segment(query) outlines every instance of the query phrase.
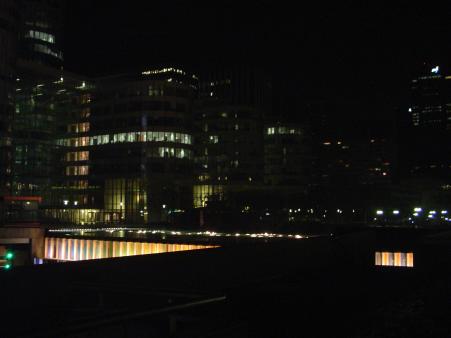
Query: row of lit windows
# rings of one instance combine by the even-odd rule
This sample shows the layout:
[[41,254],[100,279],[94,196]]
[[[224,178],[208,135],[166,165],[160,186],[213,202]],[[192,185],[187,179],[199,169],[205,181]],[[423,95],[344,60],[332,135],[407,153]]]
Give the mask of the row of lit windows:
[[165,68],[157,70],[152,70],[144,71],[143,70],[142,75],[159,74],[170,72],[186,75],[186,73],[182,70],[175,68],[169,67],[171,68]]
[[[186,75],[186,72],[180,69],[169,67],[170,68],[166,68],[155,70],[150,70],[144,71],[140,74],[144,75],[159,74],[170,73],[174,73],[184,75]],[[198,78],[197,76],[193,74],[191,77],[196,80],[198,80]]]
[[300,135],[301,133],[301,131],[299,129],[283,127],[268,127],[267,130],[267,135],[284,134],[295,134]]
[[80,146],[111,144],[118,143],[141,142],[171,142],[191,145],[193,140],[191,135],[182,133],[149,131],[147,132],[137,132],[119,133],[111,135],[102,135],[63,139],[58,140],[56,144],[63,146],[79,147]]
[[40,44],[34,44],[34,48],[33,46],[34,51],[46,54],[51,55],[57,58],[62,59],[62,55],[61,53],[57,53],[55,52],[47,46]]
[[[228,180],[228,176],[219,176],[211,178],[209,175],[199,175],[198,177],[198,181],[200,182],[204,182],[208,180],[213,180],[222,181],[220,180],[226,181]],[[249,176],[248,181],[252,181],[252,178],[250,177]]]
[[192,151],[181,148],[163,147],[159,147],[158,149],[158,153],[159,157],[164,157],[162,158],[169,157],[184,158],[191,159],[192,157]]
[[88,188],[89,184],[88,180],[77,180],[75,181],[70,181],[67,183],[67,187],[74,189],[84,189]]
[[89,122],[83,122],[85,123],[80,123],[68,125],[68,132],[76,133],[87,132],[89,131],[90,127],[90,126]]
[[198,178],[199,181],[202,182],[210,179],[210,176],[208,175],[199,175]]
[[66,161],[85,161],[89,160],[89,151],[81,151],[79,152],[70,152],[66,154]]
[[33,22],[28,21],[27,20],[26,25],[31,26],[33,26],[41,28],[47,29],[49,28],[49,24],[47,22],[43,22],[39,21]]
[[39,31],[38,31],[31,30],[27,32],[26,37],[37,39],[53,44],[55,43],[55,39],[54,35]]
[[[208,124],[204,124],[203,129],[206,132],[210,131],[209,130],[209,126]],[[234,130],[238,131],[240,128],[239,124],[235,124],[234,126],[233,124],[233,130]],[[220,128],[224,130],[224,126],[226,125],[222,124],[222,128]],[[230,127],[226,129],[230,129],[231,127],[231,125],[229,125]]]
[[89,166],[85,165],[83,166],[70,166],[66,167],[66,176],[79,176],[88,175],[89,173]]
[[[171,158],[188,159],[192,159],[193,155],[192,151],[188,149],[168,147],[159,147],[153,152],[149,152],[148,155],[149,157],[164,158]],[[89,175],[88,166],[85,165],[81,166],[70,166],[66,167],[66,176],[81,175]],[[82,161],[89,160],[89,151],[82,151],[80,152],[70,152],[66,154],[66,161]]]
[[79,147],[88,146],[89,144],[89,137],[85,136],[87,137],[81,137],[66,139],[61,139],[57,141],[57,144],[62,146],[75,147]]

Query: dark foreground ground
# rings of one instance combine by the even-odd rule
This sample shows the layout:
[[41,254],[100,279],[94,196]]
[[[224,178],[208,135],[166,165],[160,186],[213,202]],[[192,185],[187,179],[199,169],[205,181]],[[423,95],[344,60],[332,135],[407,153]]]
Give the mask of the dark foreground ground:
[[[292,241],[278,241],[267,243],[243,243],[206,250],[21,268],[0,274],[0,286],[2,291],[0,321],[0,337],[273,337],[451,337],[451,234],[426,231],[393,229],[389,230],[374,230],[339,236]],[[413,251],[415,268],[374,267],[374,251]]]

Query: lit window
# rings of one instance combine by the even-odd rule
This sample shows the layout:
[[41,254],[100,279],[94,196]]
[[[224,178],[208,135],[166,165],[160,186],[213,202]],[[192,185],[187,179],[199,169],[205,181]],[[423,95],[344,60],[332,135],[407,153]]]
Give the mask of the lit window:
[[76,142],[77,145],[75,146],[88,146],[89,144],[89,137],[81,137],[77,139]]
[[62,55],[61,53],[57,53],[51,50],[48,46],[36,43],[35,45],[34,43],[33,49],[34,51],[46,54],[51,55],[57,58],[62,59]]
[[67,167],[66,168],[66,176],[73,176],[84,175],[88,175],[89,171],[89,167],[87,166],[69,166]]
[[278,129],[278,133],[281,134],[286,134],[287,132],[287,128],[285,127],[279,127]]
[[54,35],[43,32],[31,30],[27,32],[26,37],[32,38],[47,42],[53,44],[55,43],[55,39]]
[[70,152],[66,154],[66,161],[84,161],[89,160],[89,152],[87,151],[83,151],[79,152]]
[[214,144],[218,143],[219,139],[220,138],[216,135],[210,135],[209,138],[209,143],[213,143]]

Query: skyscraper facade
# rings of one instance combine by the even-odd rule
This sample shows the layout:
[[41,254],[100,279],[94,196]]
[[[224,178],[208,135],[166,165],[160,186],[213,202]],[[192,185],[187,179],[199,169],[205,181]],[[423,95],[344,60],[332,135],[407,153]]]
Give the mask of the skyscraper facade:
[[437,207],[447,207],[451,199],[451,160],[449,155],[451,151],[451,76],[447,75],[447,71],[436,65],[432,66],[423,65],[416,78],[411,81],[411,90],[410,105],[400,112],[399,147],[400,176],[405,194],[417,205],[427,205]]
[[[54,202],[54,195],[60,190],[58,174],[64,164],[61,160],[61,150],[57,140],[67,136],[68,119],[83,112],[83,99],[87,86],[84,79],[56,68],[43,65],[34,61],[19,60],[20,77],[16,79],[16,96],[14,120],[14,148],[13,185],[12,194],[16,204],[22,203],[22,207],[28,209],[27,221],[40,219],[37,211],[39,206],[35,206],[35,216],[30,208],[39,203],[41,208],[50,209]],[[17,206],[15,210],[23,216],[27,214]]]
[[4,198],[10,194],[11,188],[12,158],[12,138],[11,138],[14,103],[14,89],[16,53],[16,34],[19,12],[16,6],[16,2],[12,0],[5,0],[0,3],[0,40],[1,44],[0,53],[0,201],[0,220],[4,221],[4,210],[5,212]]
[[38,220],[38,208],[40,203],[47,200],[54,168],[55,152],[54,142],[56,138],[57,125],[59,116],[55,109],[56,101],[61,97],[57,83],[61,77],[62,57],[61,47],[62,39],[63,2],[47,0],[16,0],[15,4],[17,9],[17,29],[16,62],[14,88],[15,96],[15,107],[11,124],[11,153],[12,161],[11,190],[8,199],[8,222],[26,222]]
[[16,80],[16,95],[14,119],[14,167],[13,194],[19,196],[42,196],[49,187],[55,165],[55,142],[58,129],[58,120],[60,116],[57,111],[57,103],[62,94],[61,79],[64,75],[60,70],[32,62],[19,60],[18,66],[21,71]]
[[270,84],[264,73],[253,68],[242,66],[215,68],[205,73],[201,79],[199,94],[194,116],[196,135],[196,183],[194,187],[194,207],[204,207],[208,201],[224,199],[229,194],[243,190],[253,189],[263,183],[263,124],[265,113],[270,109],[271,89]]
[[264,181],[265,185],[276,187],[305,187],[310,184],[312,164],[311,145],[311,140],[307,128],[298,124],[277,122],[279,123],[266,123],[264,130]]
[[19,0],[21,19],[19,52],[21,58],[28,61],[32,61],[59,68],[63,65],[62,39],[63,32],[64,2],[55,0]]
[[451,144],[451,76],[447,76],[439,66],[435,66],[427,69],[419,76],[412,80],[411,93],[411,105],[408,109],[411,119],[410,135],[408,137],[408,147],[406,147],[408,165],[411,176],[416,177],[442,178],[449,177],[451,169],[451,161],[449,156]]

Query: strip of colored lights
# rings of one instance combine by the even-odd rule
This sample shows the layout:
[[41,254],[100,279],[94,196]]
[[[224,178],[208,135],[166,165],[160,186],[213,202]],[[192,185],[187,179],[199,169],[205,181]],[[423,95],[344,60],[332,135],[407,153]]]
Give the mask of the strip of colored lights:
[[104,231],[108,232],[113,233],[117,231],[126,231],[130,233],[145,234],[153,234],[190,236],[224,237],[242,237],[259,238],[276,238],[299,239],[305,239],[313,236],[310,235],[294,234],[266,233],[226,233],[210,231],[197,232],[185,231],[163,230],[158,230],[139,228],[115,227],[117,228],[77,228],[55,229],[49,229],[49,232],[63,233],[70,232],[82,232],[80,233],[89,232],[97,232]]

